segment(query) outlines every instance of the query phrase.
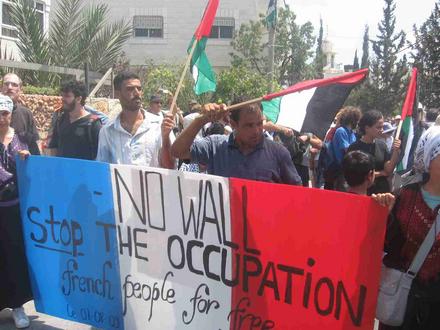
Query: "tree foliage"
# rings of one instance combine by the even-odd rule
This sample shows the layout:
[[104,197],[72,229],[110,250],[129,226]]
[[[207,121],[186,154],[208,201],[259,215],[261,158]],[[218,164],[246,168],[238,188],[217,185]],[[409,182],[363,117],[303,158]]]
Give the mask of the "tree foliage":
[[[18,30],[18,39],[17,43],[22,59],[27,62],[70,67],[75,68],[82,68],[85,62],[89,62],[89,66],[92,71],[103,72],[113,65],[122,51],[122,47],[131,35],[131,25],[122,20],[110,23],[106,20],[109,15],[109,7],[104,4],[98,4],[87,7],[83,6],[83,0],[60,0],[58,9],[53,14],[48,35],[43,31],[36,12],[33,1],[23,0],[16,0],[11,7],[11,17]],[[52,80],[58,78],[51,74]],[[33,82],[39,78],[34,75]]]
[[369,34],[369,26],[367,25],[366,24],[363,39],[363,43],[362,50],[363,52],[361,62],[361,68],[369,68],[370,63],[369,54],[370,45]]
[[[220,72],[217,78],[217,90],[214,95],[214,100],[226,103],[232,103],[236,97],[243,97],[247,99],[251,99],[260,97],[266,94],[270,84],[270,78],[266,75],[262,75],[257,72],[250,70],[244,66],[234,66],[229,69],[224,70]],[[280,88],[281,86],[274,84],[275,90]]]
[[316,46],[315,57],[314,61],[315,67],[315,78],[324,78],[323,71],[325,58],[323,52],[322,45],[323,47],[323,22],[321,18],[320,21],[320,26],[319,33]]
[[[284,85],[291,85],[299,81],[315,77],[315,65],[313,62],[314,53],[313,48],[315,39],[313,33],[313,25],[309,22],[302,25],[295,24],[296,16],[289,6],[279,8],[276,30],[275,49],[275,77],[279,84]],[[246,68],[261,75],[265,75],[265,69],[267,66],[267,50],[268,46],[265,37],[266,33],[263,19],[242,24],[236,33],[231,43],[233,50],[231,54],[233,67],[242,69]]]
[[230,54],[231,58],[231,63],[233,67],[246,67],[263,75],[267,66],[267,57],[264,53],[264,50],[267,45],[263,43],[263,36],[266,28],[263,20],[255,21],[251,21],[247,24],[242,24],[239,29],[235,34],[233,40],[231,41],[231,45],[234,51]]
[[[373,55],[370,61],[370,70],[369,79],[353,91],[346,103],[360,106],[364,110],[378,109],[385,114],[398,113],[400,112],[407,86],[407,64],[406,57],[401,54],[404,49],[406,37],[404,31],[396,32],[395,26],[396,20],[394,13],[395,9],[394,0],[384,0],[385,4],[383,11],[383,17],[378,25],[379,33],[372,42],[373,50]],[[366,54],[368,37],[368,27],[366,27],[364,35],[364,52],[361,66],[364,67],[368,61]]]
[[359,61],[357,53],[357,49],[356,49],[353,62],[353,69],[354,71],[359,70]]
[[434,8],[428,19],[422,24],[420,28],[414,27],[416,41],[413,47],[415,51],[413,57],[415,64],[419,70],[419,77],[418,81],[420,101],[421,103],[429,108],[432,107],[438,108],[440,101],[440,1],[435,4]]
[[385,5],[383,12],[383,17],[380,23],[378,24],[379,34],[373,42],[373,48],[374,56],[371,62],[371,67],[370,82],[374,91],[376,96],[372,101],[371,107],[382,110],[385,113],[391,113],[400,109],[403,102],[404,94],[406,89],[405,76],[407,73],[407,65],[405,56],[399,59],[399,55],[405,46],[406,35],[403,31],[396,32],[395,26],[396,20],[394,13],[396,7],[393,0],[385,0]]
[[279,69],[279,77],[278,81],[283,85],[293,85],[294,83],[308,79],[312,79],[315,75],[315,69],[313,63],[310,63],[313,58],[314,53],[313,48],[315,42],[313,25],[309,22],[301,25],[296,24],[296,15],[287,4],[284,8],[280,8],[279,13],[279,18],[277,28],[277,35],[275,53],[275,61],[276,65]]

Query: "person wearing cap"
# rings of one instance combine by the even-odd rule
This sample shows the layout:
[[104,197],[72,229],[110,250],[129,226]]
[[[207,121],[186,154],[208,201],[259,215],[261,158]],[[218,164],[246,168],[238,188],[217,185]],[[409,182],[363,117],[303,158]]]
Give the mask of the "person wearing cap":
[[393,127],[390,122],[384,122],[383,127],[383,131],[381,136],[379,139],[383,141],[386,144],[388,152],[391,152],[393,143],[394,141],[394,132],[396,131],[397,127]]
[[392,126],[397,128],[401,120],[401,116],[400,115],[396,115],[393,119],[392,122]]
[[34,155],[39,155],[40,151],[38,146],[39,134],[31,111],[20,103],[20,97],[22,90],[22,82],[19,76],[13,73],[8,73],[3,78],[2,91],[1,89],[2,94],[9,96],[12,100],[14,104],[14,109],[11,120],[11,125],[15,130],[16,133],[24,143],[28,145],[30,153]]
[[28,318],[23,309],[22,305],[32,299],[32,294],[28,273],[20,215],[17,185],[16,164],[15,158],[18,154],[21,158],[26,158],[29,154],[27,145],[19,139],[19,136],[11,126],[11,120],[13,111],[15,111],[12,99],[4,95],[0,95],[0,311],[6,308],[12,308],[12,316],[17,328],[23,328],[28,327],[30,323]]
[[149,103],[149,107],[147,111],[148,113],[153,115],[153,117],[157,116],[162,120],[164,116],[164,114],[162,110],[162,100],[160,96],[158,95],[152,95],[150,98]]

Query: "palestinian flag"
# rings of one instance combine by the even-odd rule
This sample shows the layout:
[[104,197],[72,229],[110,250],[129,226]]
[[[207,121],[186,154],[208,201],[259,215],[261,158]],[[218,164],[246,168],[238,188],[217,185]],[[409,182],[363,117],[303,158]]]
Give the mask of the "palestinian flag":
[[315,189],[141,166],[112,164],[54,157],[31,157],[27,160],[17,162],[23,232],[31,282],[37,311],[107,330],[237,330],[241,329],[372,330],[374,325],[387,211],[369,198]]
[[188,48],[188,53],[190,53],[194,43],[197,42],[197,44],[191,60],[191,72],[195,81],[194,92],[198,95],[210,91],[216,91],[216,79],[215,74],[210,64],[207,56],[205,52],[205,49],[208,38],[210,36],[211,30],[215,17],[219,2],[219,0],[209,0],[209,1],[202,19]]
[[330,126],[336,114],[341,108],[353,88],[364,80],[368,73],[368,68],[357,71],[330,78],[306,81],[298,83],[282,91],[264,96],[262,104],[264,113],[269,120],[276,124],[291,128],[298,132],[312,133],[323,139],[327,130]]
[[275,0],[270,0],[269,3],[266,16],[266,26],[269,28],[273,28],[276,26],[277,14],[277,1]]
[[412,165],[412,158],[414,146],[414,125],[413,110],[416,105],[417,83],[417,68],[413,68],[412,73],[411,79],[409,85],[406,97],[403,105],[401,117],[401,133],[400,138],[402,141],[402,150],[404,150],[403,158],[396,168],[399,172],[408,170]]

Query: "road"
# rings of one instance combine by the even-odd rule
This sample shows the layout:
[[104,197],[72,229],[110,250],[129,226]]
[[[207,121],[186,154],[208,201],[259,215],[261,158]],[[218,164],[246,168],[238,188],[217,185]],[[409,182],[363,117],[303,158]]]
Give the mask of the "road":
[[[89,326],[77,323],[72,322],[42,314],[35,311],[33,301],[28,303],[24,306],[27,314],[31,320],[31,326],[26,329],[35,330],[90,330],[95,328]],[[0,330],[16,330],[11,314],[11,310],[3,310],[0,314]]]
[[[26,329],[35,330],[97,330],[96,328],[89,326],[77,323],[72,322],[42,314],[38,313],[35,311],[33,302],[30,302],[25,305],[26,314],[30,317],[31,321],[31,326]],[[14,323],[11,316],[11,312],[8,310],[3,310],[0,314],[0,330],[16,330]],[[374,330],[378,330],[378,326],[376,322]]]

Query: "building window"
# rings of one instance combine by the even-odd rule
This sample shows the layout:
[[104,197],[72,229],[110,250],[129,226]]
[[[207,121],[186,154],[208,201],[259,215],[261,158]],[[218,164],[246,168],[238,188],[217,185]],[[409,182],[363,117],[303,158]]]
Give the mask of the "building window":
[[212,27],[210,35],[210,38],[225,39],[232,39],[233,37],[235,25],[235,19],[233,18],[228,18],[222,17],[220,18],[215,18],[215,20]]
[[39,18],[40,27],[43,32],[44,30],[44,3],[39,2],[35,2],[35,9],[36,13]]
[[163,38],[163,16],[133,16],[133,23],[134,37],[151,38]]
[[18,32],[15,26],[12,21],[10,9],[11,9],[11,3],[6,2],[2,2],[2,36],[12,37],[13,38],[17,38],[18,36]]
[[[12,21],[11,14],[11,9],[12,1],[3,1],[2,6],[2,36],[5,36],[14,38],[18,38],[18,33],[17,29],[15,25]],[[36,1],[34,1],[35,10],[40,22],[40,27],[44,32],[44,3]]]

